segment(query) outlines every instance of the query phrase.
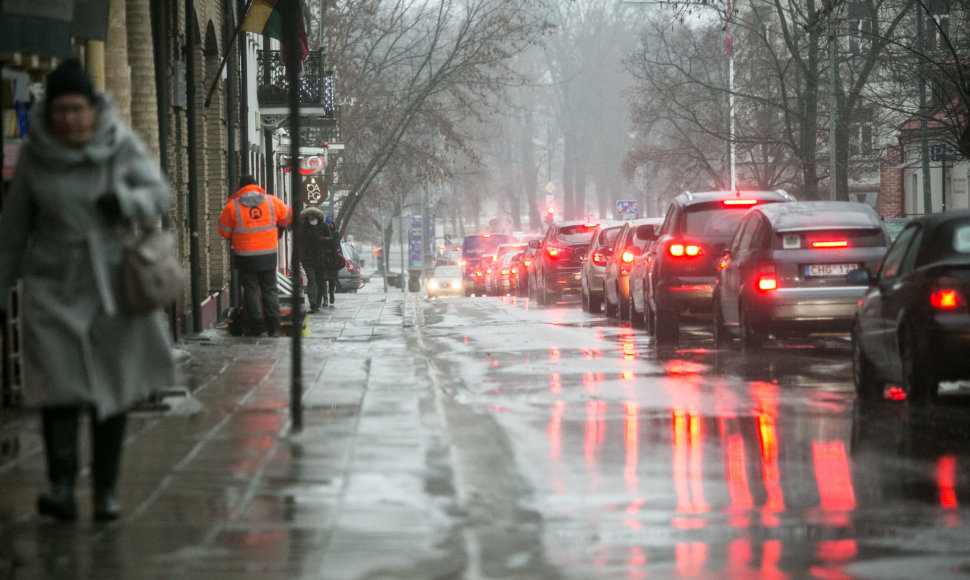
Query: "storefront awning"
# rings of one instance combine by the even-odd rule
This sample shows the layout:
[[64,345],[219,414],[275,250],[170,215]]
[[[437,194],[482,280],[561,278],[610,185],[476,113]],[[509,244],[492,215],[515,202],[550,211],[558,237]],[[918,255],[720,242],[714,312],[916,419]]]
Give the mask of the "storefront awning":
[[67,57],[71,52],[71,38],[77,38],[104,41],[107,35],[110,0],[48,0],[41,2],[34,0],[0,0],[0,52],[15,52],[40,56]]

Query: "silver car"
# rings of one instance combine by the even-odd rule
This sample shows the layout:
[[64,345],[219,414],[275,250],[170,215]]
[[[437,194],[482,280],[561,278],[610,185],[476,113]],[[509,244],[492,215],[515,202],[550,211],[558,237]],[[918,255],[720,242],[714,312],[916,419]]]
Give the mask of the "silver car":
[[719,265],[714,290],[714,337],[719,346],[728,345],[734,335],[739,335],[746,347],[758,347],[771,335],[850,331],[857,304],[868,287],[848,282],[847,276],[850,271],[862,268],[875,269],[888,248],[888,237],[884,231],[878,214],[868,205],[852,202],[817,201],[770,204],[755,207],[745,215]]
[[601,224],[593,236],[583,257],[581,269],[581,287],[582,297],[581,306],[584,311],[595,313],[600,311],[604,296],[604,288],[603,283],[605,268],[609,257],[612,252],[614,242],[623,225]]
[[363,281],[361,275],[361,270],[362,266],[359,254],[354,246],[348,242],[341,242],[341,251],[345,260],[345,267],[339,271],[336,292],[351,293],[356,293],[363,285]]

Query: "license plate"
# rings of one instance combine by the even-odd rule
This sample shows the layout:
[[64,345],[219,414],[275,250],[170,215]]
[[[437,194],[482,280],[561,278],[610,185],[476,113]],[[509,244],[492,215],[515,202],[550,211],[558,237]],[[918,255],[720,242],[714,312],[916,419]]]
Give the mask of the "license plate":
[[851,271],[859,268],[859,264],[812,264],[810,265],[803,265],[805,278],[833,277],[844,277]]

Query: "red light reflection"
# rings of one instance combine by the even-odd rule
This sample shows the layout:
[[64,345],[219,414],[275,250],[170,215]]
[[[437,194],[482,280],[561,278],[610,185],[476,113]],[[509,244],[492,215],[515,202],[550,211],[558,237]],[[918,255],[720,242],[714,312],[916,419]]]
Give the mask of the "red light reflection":
[[598,453],[605,440],[606,430],[605,414],[607,405],[602,401],[591,401],[586,403],[587,415],[585,427],[584,446],[584,456],[588,465],[596,465],[598,461]]
[[737,527],[747,527],[750,519],[744,515],[754,505],[748,482],[743,436],[739,434],[732,434],[727,437],[727,475],[732,514],[730,520],[730,525]]
[[836,526],[845,526],[849,524],[848,513],[855,509],[856,503],[844,441],[839,440],[828,442],[816,441],[812,442],[812,451],[817,485],[820,497],[820,508],[823,512],[824,524]]
[[702,572],[707,559],[707,546],[699,542],[691,543],[679,543],[675,546],[676,568],[679,576],[697,576]]
[[[673,416],[673,472],[678,514],[694,515],[707,512],[709,508],[703,493],[703,444],[701,419],[693,413],[686,413],[681,410],[675,410]],[[681,529],[700,529],[706,524],[702,518],[677,516],[671,521],[674,526]]]
[[947,455],[939,458],[936,469],[937,482],[940,494],[940,505],[945,509],[954,509],[958,508],[958,503],[955,489],[956,479],[956,457],[953,455]]
[[560,394],[562,391],[562,386],[561,375],[558,373],[552,373],[550,376],[550,391],[555,394]]
[[638,478],[639,434],[639,405],[635,402],[625,402],[624,407],[624,439],[626,455],[625,456],[624,479],[626,487],[626,491],[631,494],[635,494],[638,487]]

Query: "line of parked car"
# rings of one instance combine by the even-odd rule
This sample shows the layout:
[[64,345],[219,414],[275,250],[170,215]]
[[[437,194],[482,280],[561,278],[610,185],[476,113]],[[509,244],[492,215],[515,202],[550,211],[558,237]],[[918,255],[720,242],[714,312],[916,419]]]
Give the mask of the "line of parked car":
[[677,347],[683,320],[708,321],[718,348],[757,349],[777,338],[800,337],[820,333],[851,333],[855,381],[860,400],[907,399],[916,404],[934,401],[941,381],[970,379],[970,211],[954,211],[911,220],[883,220],[870,206],[861,203],[826,201],[801,202],[784,191],[719,192],[684,193],[673,200],[663,219],[648,218],[617,223],[562,222],[551,225],[542,239],[529,242],[532,263],[528,270],[528,296],[541,305],[555,304],[565,294],[579,294],[582,310],[605,313],[653,335],[659,348]]

